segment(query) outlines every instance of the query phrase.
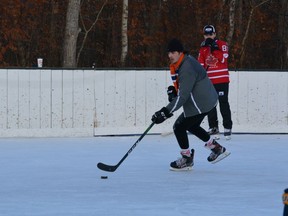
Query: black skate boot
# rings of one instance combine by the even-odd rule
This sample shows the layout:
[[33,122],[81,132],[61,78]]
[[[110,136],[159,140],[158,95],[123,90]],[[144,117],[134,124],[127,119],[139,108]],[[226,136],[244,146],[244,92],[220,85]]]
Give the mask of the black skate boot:
[[193,158],[194,160],[194,149],[191,149],[191,153],[190,156],[183,155],[181,152],[182,157],[173,162],[170,163],[170,170],[175,171],[186,171],[191,170],[193,165],[194,165]]
[[211,137],[212,135],[215,140],[219,140],[220,139],[220,135],[218,127],[212,127],[214,128],[209,128],[209,130],[207,132]]
[[212,151],[208,158],[206,159],[210,162],[213,163],[213,164],[218,162],[226,157],[230,155],[230,152],[226,151],[226,148],[221,146],[216,140],[213,140],[210,144],[208,143],[204,144],[206,145],[204,146]]
[[231,138],[232,131],[233,130],[224,128],[224,136],[226,140],[230,140]]

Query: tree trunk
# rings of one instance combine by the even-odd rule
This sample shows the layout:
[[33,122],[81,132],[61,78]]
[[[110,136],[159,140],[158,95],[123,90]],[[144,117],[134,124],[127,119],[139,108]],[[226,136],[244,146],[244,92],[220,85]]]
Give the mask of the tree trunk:
[[80,31],[79,26],[79,20],[80,4],[81,0],[69,0],[67,12],[66,17],[66,24],[65,31],[63,55],[63,67],[75,67],[77,66],[76,57],[76,48],[78,35]]
[[128,51],[128,37],[127,33],[128,29],[128,0],[123,0],[122,18],[122,25],[121,34],[122,42],[121,59],[121,65],[124,66],[125,66],[126,59]]
[[233,36],[235,25],[235,6],[236,0],[231,0],[229,10],[229,31],[227,35],[227,42],[230,47],[231,43]]
[[265,0],[260,3],[256,5],[251,8],[249,16],[247,25],[244,37],[243,38],[241,45],[240,58],[240,67],[244,66],[243,65],[244,60],[246,52],[246,41],[249,35],[250,25],[251,27],[252,20],[254,13],[255,9],[259,7],[269,1],[270,0]]
[[81,43],[79,51],[77,56],[76,63],[77,64],[78,64],[82,50],[83,50],[85,44],[88,37],[88,35],[90,32],[94,27],[99,19],[100,16],[105,6],[108,2],[108,0],[106,0],[103,4],[97,15],[95,20],[93,21],[92,25],[87,28],[83,19],[82,15],[80,14],[81,21],[83,28],[84,33],[84,37]]
[[288,32],[287,28],[288,6],[287,0],[281,0],[281,10],[279,14],[279,37],[280,41],[279,48],[279,55],[280,61],[279,66],[280,64],[280,69],[283,69],[288,67]]

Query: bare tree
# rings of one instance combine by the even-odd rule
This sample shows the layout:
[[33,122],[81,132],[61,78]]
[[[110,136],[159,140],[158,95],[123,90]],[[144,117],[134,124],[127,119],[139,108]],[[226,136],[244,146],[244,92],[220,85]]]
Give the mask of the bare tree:
[[68,5],[66,17],[66,24],[65,31],[63,55],[63,67],[75,67],[77,66],[76,57],[76,52],[77,52],[76,48],[78,36],[80,31],[79,24],[79,20],[80,4],[81,0],[69,0]]
[[229,18],[229,30],[226,38],[228,45],[230,45],[232,40],[233,35],[235,26],[235,8],[236,0],[232,0],[230,1]]
[[240,67],[244,66],[243,65],[244,57],[245,57],[246,41],[247,39],[249,34],[249,30],[251,25],[252,20],[255,9],[256,9],[262,5],[266,3],[271,0],[265,0],[259,3],[260,4],[253,5],[253,1],[249,3],[251,4],[251,9],[250,11],[247,25],[246,29],[245,34],[241,43],[240,60]]
[[224,7],[226,4],[226,0],[221,0],[223,1],[218,4],[220,4],[219,7],[219,13],[217,19],[217,24],[223,23],[221,22],[223,21],[222,18],[223,20]]
[[121,34],[122,42],[121,59],[121,65],[124,66],[125,64],[126,59],[128,51],[128,37],[127,33],[128,29],[128,0],[123,0],[122,18],[122,25]]
[[287,28],[288,24],[288,5],[287,0],[281,0],[281,9],[279,15],[279,27],[280,45],[280,51],[279,55],[280,61],[280,68],[287,68],[288,66],[288,32]]
[[80,17],[84,32],[84,38],[80,46],[80,47],[77,57],[77,64],[78,64],[80,57],[82,51],[86,42],[89,32],[93,29],[99,19],[100,16],[105,6],[108,2],[108,0],[105,0],[105,1],[98,12],[96,17],[91,26],[89,27],[86,26],[81,13],[80,12]]

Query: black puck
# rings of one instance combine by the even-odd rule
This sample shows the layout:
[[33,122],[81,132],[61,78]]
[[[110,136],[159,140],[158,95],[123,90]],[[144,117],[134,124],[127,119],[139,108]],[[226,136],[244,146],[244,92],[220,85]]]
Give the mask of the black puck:
[[108,176],[101,176],[101,179],[108,179]]

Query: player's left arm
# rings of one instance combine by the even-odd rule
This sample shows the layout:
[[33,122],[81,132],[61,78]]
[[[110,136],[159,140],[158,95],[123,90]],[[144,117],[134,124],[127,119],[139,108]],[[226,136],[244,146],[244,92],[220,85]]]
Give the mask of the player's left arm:
[[219,62],[223,63],[221,64],[225,64],[227,63],[229,54],[228,53],[228,46],[226,42],[222,41],[219,41],[218,39],[217,44],[219,48],[218,50],[213,51],[213,53],[214,57],[218,58]]

